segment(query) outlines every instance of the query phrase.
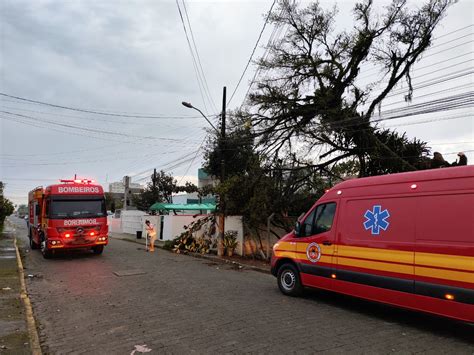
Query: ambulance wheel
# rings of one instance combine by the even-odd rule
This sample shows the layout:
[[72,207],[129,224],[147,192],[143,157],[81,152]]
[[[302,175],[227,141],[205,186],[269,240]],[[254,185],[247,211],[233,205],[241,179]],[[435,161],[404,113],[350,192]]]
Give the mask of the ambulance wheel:
[[279,269],[277,275],[277,280],[280,291],[284,294],[290,296],[298,296],[302,294],[303,288],[301,284],[300,279],[299,273],[297,269],[294,265],[289,263],[284,263]]
[[33,250],[35,250],[40,248],[40,245],[34,241],[33,236],[32,237],[31,230],[29,236],[29,240],[30,248]]
[[104,246],[102,245],[100,246],[96,246],[92,248],[93,253],[97,255],[103,254],[102,253],[104,249]]
[[52,254],[52,251],[48,249],[47,244],[47,242],[43,235],[41,238],[41,245],[40,243],[41,252],[44,258],[47,259],[51,258]]

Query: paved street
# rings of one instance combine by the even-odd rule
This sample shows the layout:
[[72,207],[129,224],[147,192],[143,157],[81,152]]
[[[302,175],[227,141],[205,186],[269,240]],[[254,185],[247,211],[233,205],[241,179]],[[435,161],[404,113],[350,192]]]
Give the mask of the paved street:
[[[40,338],[44,353],[130,354],[137,345],[145,345],[154,353],[307,353],[321,352],[334,353],[411,353],[418,352],[464,354],[474,354],[474,327],[460,323],[323,292],[310,292],[303,298],[284,297],[279,291],[273,276],[249,270],[236,270],[231,266],[159,250],[153,254],[145,253],[141,245],[113,239],[101,256],[81,252],[45,260],[37,250],[27,253],[25,275],[30,274],[27,285],[40,331]],[[26,242],[26,228],[18,230]]]

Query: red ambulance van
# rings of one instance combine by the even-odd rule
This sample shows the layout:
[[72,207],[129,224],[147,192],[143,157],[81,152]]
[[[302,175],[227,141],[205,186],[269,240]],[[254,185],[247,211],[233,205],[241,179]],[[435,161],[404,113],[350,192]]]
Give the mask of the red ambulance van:
[[278,286],[284,294],[294,296],[300,294],[304,287],[314,287],[470,322],[474,322],[474,166],[463,166],[348,180],[337,185],[322,196],[296,225],[295,231],[285,236],[275,245],[272,260],[272,274],[277,277]]

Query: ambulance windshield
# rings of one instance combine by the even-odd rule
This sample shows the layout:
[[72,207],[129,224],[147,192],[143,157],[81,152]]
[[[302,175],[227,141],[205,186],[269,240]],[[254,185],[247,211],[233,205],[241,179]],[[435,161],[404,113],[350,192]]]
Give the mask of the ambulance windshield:
[[65,218],[106,217],[105,199],[83,200],[70,200],[53,200],[49,201],[47,208],[47,213],[49,216],[49,218],[59,218],[57,219]]

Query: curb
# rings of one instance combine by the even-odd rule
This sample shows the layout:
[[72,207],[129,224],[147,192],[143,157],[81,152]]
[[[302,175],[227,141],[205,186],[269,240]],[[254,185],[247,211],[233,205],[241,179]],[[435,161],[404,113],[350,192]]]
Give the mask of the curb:
[[17,262],[20,279],[21,289],[20,296],[24,305],[25,309],[28,334],[29,334],[31,349],[33,355],[42,355],[38,334],[31,304],[26,288],[24,276],[24,271],[22,262],[17,243],[16,236],[14,240],[14,245],[16,252]]
[[[182,255],[186,255],[197,258],[205,259],[224,264],[236,265],[242,268],[248,269],[262,273],[271,274],[271,270],[263,268],[234,261],[217,257],[212,255],[203,254],[197,253],[187,252],[185,253],[179,253]],[[113,240],[114,239],[125,241],[142,245],[146,244],[135,240],[127,238],[116,237],[112,236]],[[168,251],[168,250],[164,249],[162,245],[155,244],[155,247]]]

